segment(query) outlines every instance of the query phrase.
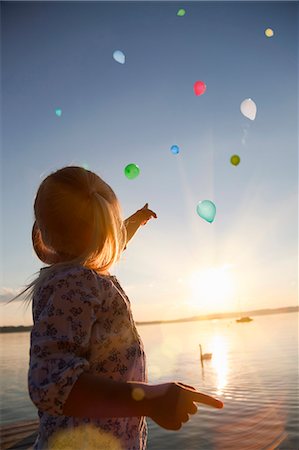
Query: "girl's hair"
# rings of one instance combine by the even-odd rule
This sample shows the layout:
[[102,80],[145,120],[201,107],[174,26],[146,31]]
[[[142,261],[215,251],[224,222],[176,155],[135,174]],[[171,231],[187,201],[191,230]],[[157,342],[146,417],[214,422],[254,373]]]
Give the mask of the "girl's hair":
[[38,276],[19,294],[7,303],[9,303],[27,292],[25,300],[28,306],[33,295],[51,271],[55,271],[59,267],[79,264],[104,274],[120,257],[126,243],[126,231],[121,214],[120,206],[117,198],[110,186],[94,173],[81,167],[69,166],[56,171],[45,178],[39,187],[34,203],[34,210],[35,220],[32,230],[32,240],[34,249],[39,259],[49,266],[38,272]]

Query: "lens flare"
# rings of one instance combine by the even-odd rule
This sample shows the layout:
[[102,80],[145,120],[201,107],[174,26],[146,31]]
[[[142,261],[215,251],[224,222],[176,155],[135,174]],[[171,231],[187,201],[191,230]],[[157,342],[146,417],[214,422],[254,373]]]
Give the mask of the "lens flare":
[[49,437],[48,446],[49,450],[80,450],[84,449],[93,450],[103,449],[116,450],[122,450],[123,448],[120,442],[115,436],[100,429],[91,424],[87,424],[73,428],[60,430]]

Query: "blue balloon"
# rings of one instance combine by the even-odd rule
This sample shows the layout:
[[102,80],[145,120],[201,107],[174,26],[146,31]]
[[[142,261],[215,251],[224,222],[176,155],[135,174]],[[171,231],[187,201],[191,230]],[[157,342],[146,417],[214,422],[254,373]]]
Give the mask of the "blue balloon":
[[172,145],[171,148],[171,152],[174,154],[178,154],[180,150],[180,148],[176,145]]
[[211,223],[213,222],[216,214],[216,207],[214,203],[212,201],[208,200],[204,200],[200,202],[199,202],[196,208],[197,214],[202,218],[208,222]]

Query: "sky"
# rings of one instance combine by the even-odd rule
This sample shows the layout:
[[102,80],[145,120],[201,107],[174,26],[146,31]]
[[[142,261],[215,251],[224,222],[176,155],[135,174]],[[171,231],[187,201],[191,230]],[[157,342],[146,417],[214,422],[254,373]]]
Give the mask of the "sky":
[[[125,218],[147,203],[158,216],[139,229],[111,273],[116,275],[130,298],[135,320],[171,319],[196,315],[297,305],[298,292],[298,2],[121,2],[1,2],[2,137],[1,168],[1,248],[0,325],[32,325],[31,307],[26,312],[20,301],[2,306],[33,279],[43,264],[34,253],[31,241],[34,197],[40,183],[49,173],[67,165],[86,165],[110,184],[120,201]],[[209,223],[198,216],[195,206],[205,198],[217,205],[214,223]],[[240,102],[250,97],[258,106],[255,120],[247,119],[240,111]],[[124,177],[124,167],[130,163],[138,164],[141,173],[134,181]],[[198,80],[204,81],[207,91],[199,97],[194,94],[193,85]],[[112,57],[114,50],[122,50],[126,57],[125,64],[118,63]],[[229,163],[232,154],[238,154],[242,160],[237,167]],[[170,150],[171,145],[178,145],[181,151],[175,156]],[[272,38],[264,36],[268,26],[275,32]],[[178,18],[177,10],[185,7],[186,15]],[[57,108],[62,110],[61,118],[54,113]]]

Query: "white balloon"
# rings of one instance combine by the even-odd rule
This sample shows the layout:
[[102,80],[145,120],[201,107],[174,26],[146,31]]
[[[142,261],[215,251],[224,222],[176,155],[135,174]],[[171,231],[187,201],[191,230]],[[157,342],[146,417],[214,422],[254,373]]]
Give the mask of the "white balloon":
[[257,110],[256,104],[255,103],[252,99],[248,98],[243,101],[240,106],[240,109],[243,115],[251,120],[254,120],[256,116]]
[[114,51],[113,55],[113,59],[117,62],[121,64],[124,64],[125,62],[125,55],[122,51],[118,50],[117,50],[115,51]]

